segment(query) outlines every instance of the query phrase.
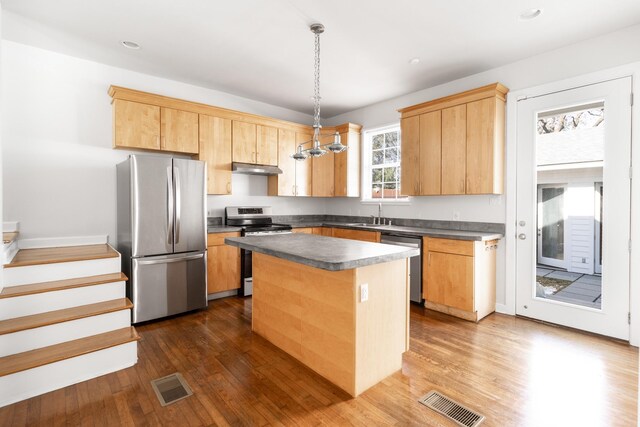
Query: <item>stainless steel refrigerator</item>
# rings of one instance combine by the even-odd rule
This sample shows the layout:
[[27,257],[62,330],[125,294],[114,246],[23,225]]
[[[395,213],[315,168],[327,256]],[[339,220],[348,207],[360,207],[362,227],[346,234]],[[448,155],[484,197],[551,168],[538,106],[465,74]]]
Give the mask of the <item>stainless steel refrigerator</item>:
[[205,307],[207,303],[206,284],[206,200],[205,187],[205,162],[161,156],[143,155],[131,155],[128,160],[117,165],[117,231],[118,249],[122,255],[123,272],[128,276],[127,294],[133,303],[133,324]]

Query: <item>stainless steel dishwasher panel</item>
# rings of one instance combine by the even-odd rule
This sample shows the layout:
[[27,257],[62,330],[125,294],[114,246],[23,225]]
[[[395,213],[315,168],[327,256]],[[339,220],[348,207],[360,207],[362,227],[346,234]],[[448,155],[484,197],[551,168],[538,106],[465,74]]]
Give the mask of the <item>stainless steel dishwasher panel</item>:
[[382,234],[380,243],[415,248],[420,249],[420,255],[416,256],[410,258],[410,301],[422,304],[423,301],[422,294],[422,238],[410,236],[393,234]]
[[134,305],[133,314],[133,323],[159,318],[200,308],[207,307],[206,280],[206,252],[191,253],[137,258],[132,259],[132,276],[130,281],[132,301]]

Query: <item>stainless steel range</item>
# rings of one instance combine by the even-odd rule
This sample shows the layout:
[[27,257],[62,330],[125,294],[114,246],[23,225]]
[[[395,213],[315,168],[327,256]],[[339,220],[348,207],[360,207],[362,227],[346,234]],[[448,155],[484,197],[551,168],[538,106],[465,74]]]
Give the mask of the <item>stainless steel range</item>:
[[[293,228],[290,225],[273,223],[272,214],[272,208],[268,206],[244,206],[240,207],[226,207],[225,212],[227,226],[237,226],[242,228],[241,236],[273,235],[291,233]],[[240,289],[238,293],[239,296],[248,296],[252,294],[252,255],[251,251],[245,250],[241,250],[241,280]]]

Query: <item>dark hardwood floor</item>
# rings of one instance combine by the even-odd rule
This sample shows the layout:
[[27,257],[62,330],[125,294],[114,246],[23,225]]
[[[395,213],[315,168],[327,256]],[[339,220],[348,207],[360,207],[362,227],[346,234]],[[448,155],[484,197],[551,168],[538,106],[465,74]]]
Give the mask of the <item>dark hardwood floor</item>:
[[[234,298],[211,302],[207,310],[140,326],[139,361],[136,366],[5,407],[0,409],[0,424],[5,425],[82,425],[93,426],[138,425],[198,426],[203,425],[413,425],[448,426],[454,425],[418,403],[417,399],[434,388],[486,416],[485,426],[636,426],[638,350],[623,343],[509,316],[494,314],[475,324],[412,306],[411,321],[411,350],[405,354],[403,369],[354,399],[250,331],[251,300]],[[176,372],[182,372],[195,394],[170,406],[160,407],[149,381]]]

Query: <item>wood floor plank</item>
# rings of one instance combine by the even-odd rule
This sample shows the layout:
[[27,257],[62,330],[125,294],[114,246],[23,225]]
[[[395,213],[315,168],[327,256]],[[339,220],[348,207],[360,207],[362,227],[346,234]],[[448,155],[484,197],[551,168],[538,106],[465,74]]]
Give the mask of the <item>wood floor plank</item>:
[[20,249],[10,263],[4,265],[4,268],[12,268],[33,265],[51,264],[55,263],[79,261],[118,257],[120,254],[107,244],[98,244],[96,245],[89,245],[47,248]]
[[[403,369],[354,399],[250,331],[251,299],[229,298],[211,302],[207,310],[139,326],[139,362],[134,367],[66,388],[76,390],[77,408],[72,394],[57,395],[50,393],[0,409],[0,421],[8,415],[29,425],[46,425],[48,421],[66,420],[91,425],[127,424],[150,425],[410,425],[451,426],[449,421],[418,403],[417,399],[433,389],[444,393],[486,416],[485,426],[538,425],[577,425],[566,420],[569,413],[584,425],[636,425],[638,350],[620,342],[509,316],[494,314],[475,324],[413,306],[411,310],[410,349],[403,357]],[[177,371],[181,372],[196,394],[166,407],[160,406],[149,384],[151,380]],[[66,405],[40,406],[51,397],[68,400]]]
[[0,299],[5,298],[9,298],[22,296],[39,293],[56,291],[80,287],[97,285],[116,282],[124,281],[128,280],[127,276],[122,273],[111,273],[107,274],[70,279],[13,286],[5,287],[0,294]]

